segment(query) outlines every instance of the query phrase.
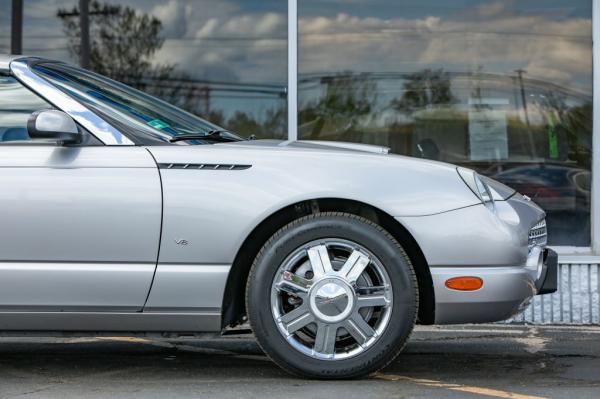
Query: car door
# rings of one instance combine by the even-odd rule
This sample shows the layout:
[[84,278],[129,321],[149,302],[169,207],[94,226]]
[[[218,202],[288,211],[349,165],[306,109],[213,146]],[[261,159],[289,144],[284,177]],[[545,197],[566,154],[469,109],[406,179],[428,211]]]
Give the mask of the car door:
[[161,223],[161,189],[157,166],[145,148],[130,146],[105,146],[88,134],[88,144],[75,147],[66,147],[30,141],[25,124],[31,112],[52,107],[9,75],[0,75],[0,312],[28,311],[108,311],[131,312],[141,310],[147,297],[156,265]]

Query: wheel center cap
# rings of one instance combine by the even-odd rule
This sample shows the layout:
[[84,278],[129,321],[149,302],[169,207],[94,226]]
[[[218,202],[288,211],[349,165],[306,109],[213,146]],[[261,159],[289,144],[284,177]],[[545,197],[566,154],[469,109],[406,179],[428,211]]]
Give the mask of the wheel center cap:
[[331,277],[326,277],[314,284],[309,294],[309,302],[312,313],[321,320],[330,323],[335,323],[343,320],[349,316],[354,305],[354,296],[353,289],[345,282],[339,278]]
[[348,296],[343,287],[335,283],[327,283],[320,287],[319,289],[315,294],[315,303],[317,308],[324,314],[328,316],[338,316],[347,306],[348,300]]

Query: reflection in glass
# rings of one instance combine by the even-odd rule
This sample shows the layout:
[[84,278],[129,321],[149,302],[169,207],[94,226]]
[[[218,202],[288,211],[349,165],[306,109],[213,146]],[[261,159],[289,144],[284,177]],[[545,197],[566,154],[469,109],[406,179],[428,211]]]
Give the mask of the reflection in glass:
[[449,2],[438,0],[425,0],[417,3],[374,0],[363,2],[330,2],[306,0],[299,3],[299,133],[302,138],[355,141],[389,146],[393,152],[454,163],[470,167],[513,187],[529,196],[547,211],[551,245],[590,245],[590,197],[592,121],[592,79],[591,0],[558,0],[551,3],[542,0]]
[[0,9],[0,54],[7,54],[11,52],[11,14],[11,8],[9,4],[3,4]]
[[0,74],[0,142],[10,142],[14,141],[31,140],[27,131],[27,122],[30,116],[33,112],[45,109],[52,109],[50,105],[21,84],[13,77]]
[[[287,63],[287,2],[275,0],[143,0],[91,0],[90,7],[91,69],[102,74],[147,92],[245,136],[254,134],[258,137],[285,137],[287,129]],[[78,64],[80,49],[78,0],[27,0],[24,17],[24,52]]]

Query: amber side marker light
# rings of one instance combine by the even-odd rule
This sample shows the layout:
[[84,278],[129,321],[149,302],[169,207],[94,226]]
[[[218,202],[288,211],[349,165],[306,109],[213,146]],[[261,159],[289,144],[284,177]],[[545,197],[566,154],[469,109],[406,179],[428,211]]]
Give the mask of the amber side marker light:
[[446,280],[445,285],[448,288],[461,291],[474,291],[480,289],[483,285],[483,281],[481,278],[469,276],[463,277],[456,277]]

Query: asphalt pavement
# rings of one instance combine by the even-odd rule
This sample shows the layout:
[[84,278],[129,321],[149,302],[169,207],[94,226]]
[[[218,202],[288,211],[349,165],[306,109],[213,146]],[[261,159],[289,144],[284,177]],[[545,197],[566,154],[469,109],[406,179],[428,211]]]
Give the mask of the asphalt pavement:
[[146,337],[24,338],[0,337],[0,398],[281,398],[508,398],[523,399],[546,398],[600,398],[600,327],[546,327],[484,325],[480,326],[418,327],[404,353],[386,369],[369,378],[351,381],[313,381],[289,376],[265,357],[251,337],[222,338],[217,340],[183,339],[158,339]]

